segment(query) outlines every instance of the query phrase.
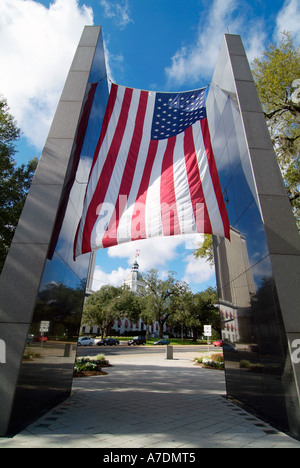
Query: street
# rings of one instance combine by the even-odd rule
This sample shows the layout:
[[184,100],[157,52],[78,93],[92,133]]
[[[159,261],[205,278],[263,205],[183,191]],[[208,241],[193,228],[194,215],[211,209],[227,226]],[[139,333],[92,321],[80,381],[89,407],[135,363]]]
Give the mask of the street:
[[[100,353],[102,353],[108,357],[111,355],[146,354],[166,354],[166,346],[158,346],[160,345],[152,346],[135,346],[121,345],[117,346],[95,346],[77,347],[77,357],[91,356],[95,356]],[[223,350],[220,348],[216,348],[212,345],[209,346],[209,350],[207,345],[197,345],[183,346],[177,345],[173,347],[174,353],[182,355],[186,353],[195,353],[195,354],[209,351],[210,352],[220,352]]]

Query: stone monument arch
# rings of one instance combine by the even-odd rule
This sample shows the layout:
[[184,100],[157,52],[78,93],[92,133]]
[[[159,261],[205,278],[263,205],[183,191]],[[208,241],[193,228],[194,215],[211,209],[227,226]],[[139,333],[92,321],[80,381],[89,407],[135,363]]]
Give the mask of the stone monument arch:
[[[207,112],[213,148],[231,227],[231,242],[215,236],[214,241],[217,281],[224,340],[233,346],[225,354],[227,396],[295,437],[300,438],[300,372],[298,354],[295,350],[300,338],[300,296],[298,291],[300,274],[300,245],[299,236],[272,145],[241,38],[230,34],[224,36],[207,101]],[[0,361],[0,437],[15,433],[42,413],[70,395],[76,349],[89,268],[94,256],[86,253],[73,262],[73,241],[81,212],[86,185],[108,97],[108,84],[101,31],[101,27],[89,26],[84,29],[30,190],[0,280],[0,339],[6,346],[6,363]],[[29,361],[23,350],[33,334],[42,340],[46,326],[51,336],[65,336],[65,342],[52,340],[47,346],[40,340],[41,355]]]

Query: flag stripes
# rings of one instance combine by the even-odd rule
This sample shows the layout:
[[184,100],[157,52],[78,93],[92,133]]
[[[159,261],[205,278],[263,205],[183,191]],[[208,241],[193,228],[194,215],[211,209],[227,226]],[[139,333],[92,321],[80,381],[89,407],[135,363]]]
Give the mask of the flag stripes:
[[[191,106],[190,94],[179,93],[177,100],[172,92],[172,104],[167,105],[163,100],[168,98],[168,93],[158,93],[133,89],[113,84],[111,90],[88,182],[82,215],[77,231],[74,246],[74,257],[100,248],[104,248],[130,241],[159,236],[169,236],[200,232],[217,234],[229,238],[229,224],[210,141],[206,112],[203,112],[204,117],[176,134],[174,128],[178,123],[180,96],[188,102],[189,110],[181,113],[189,118]],[[174,122],[171,138],[153,139],[153,128],[157,128],[163,111],[166,116],[167,126]],[[169,114],[161,109],[169,109]]]

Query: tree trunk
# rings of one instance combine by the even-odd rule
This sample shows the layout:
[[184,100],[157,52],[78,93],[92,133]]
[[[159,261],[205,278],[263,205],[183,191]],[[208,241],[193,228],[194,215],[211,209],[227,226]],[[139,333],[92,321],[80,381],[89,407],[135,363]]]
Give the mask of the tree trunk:
[[192,341],[195,342],[197,341],[198,336],[198,332],[197,328],[192,328],[193,337]]

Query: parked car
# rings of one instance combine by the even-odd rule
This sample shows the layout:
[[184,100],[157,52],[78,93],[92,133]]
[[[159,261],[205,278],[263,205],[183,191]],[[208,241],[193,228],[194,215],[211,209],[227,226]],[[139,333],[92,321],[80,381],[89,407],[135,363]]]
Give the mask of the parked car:
[[113,338],[107,338],[103,340],[99,340],[97,343],[98,346],[103,346],[101,345],[108,346],[114,346],[112,345],[118,346],[120,342],[117,339]]
[[97,339],[96,341],[95,339],[95,344],[98,346],[103,346],[104,344],[104,339]]
[[34,335],[32,334],[28,334],[27,338],[26,342],[27,340],[27,344],[31,344],[32,343],[34,339]]
[[167,339],[161,339],[156,342],[154,342],[154,345],[169,345],[170,343],[171,342]]
[[224,348],[222,349],[229,352],[233,352],[237,353],[238,351],[236,347],[235,347],[231,344],[227,342],[223,342],[222,347]]
[[134,345],[144,345],[146,344],[146,340],[144,336],[137,336],[133,337],[130,341],[129,339],[128,344],[129,346]]
[[44,342],[48,341],[48,337],[42,336],[38,336],[36,339],[37,342]]
[[85,337],[80,337],[78,340],[78,341],[77,345],[80,346],[92,346],[94,344],[94,340],[90,337],[87,337],[83,336]]
[[103,340],[102,339],[98,337],[99,338],[95,337],[94,339],[94,343],[95,345],[99,345],[99,342],[103,342]]
[[222,340],[217,340],[213,342],[213,346],[218,347],[222,347]]

